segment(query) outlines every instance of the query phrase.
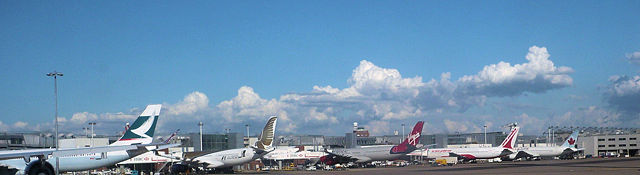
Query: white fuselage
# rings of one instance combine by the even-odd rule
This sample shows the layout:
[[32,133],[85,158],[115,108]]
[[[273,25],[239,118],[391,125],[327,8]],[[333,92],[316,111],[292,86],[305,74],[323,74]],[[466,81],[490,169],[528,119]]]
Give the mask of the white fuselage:
[[484,148],[443,148],[416,150],[409,154],[410,155],[420,156],[421,155],[429,159],[434,159],[442,157],[450,157],[450,153],[452,153],[465,157],[465,159],[489,159],[493,158],[500,157],[504,149],[500,147],[488,147]]
[[391,154],[390,151],[394,145],[382,145],[380,146],[370,146],[357,148],[339,149],[335,149],[331,151],[332,154],[341,155],[339,156],[349,157],[357,159],[355,162],[357,163],[361,163],[373,161],[391,160],[395,160],[400,158],[406,154]]
[[234,149],[221,151],[208,154],[198,157],[194,158],[193,161],[205,164],[207,168],[220,168],[229,167],[237,165],[241,165],[252,161],[264,155],[265,154],[257,154],[253,148],[241,148],[237,149]]
[[327,155],[328,154],[324,152],[314,151],[301,151],[300,152],[298,148],[279,148],[263,156],[263,159],[278,160],[282,160],[303,159],[318,159],[323,156]]
[[[99,168],[107,166],[115,165],[116,163],[121,162],[136,156],[147,151],[145,150],[133,150],[128,152],[126,151],[119,151],[105,152],[105,155],[98,153],[85,154],[69,156],[59,157],[59,163],[60,161],[59,170],[61,172],[69,172],[90,170]],[[10,159],[0,161],[0,165],[8,165],[19,170],[18,173],[23,174],[25,169],[27,165],[23,159]],[[56,157],[49,156],[47,160],[55,169],[56,166]]]
[[526,152],[534,154],[538,156],[545,157],[551,157],[558,156],[562,155],[562,154],[566,148],[565,148],[557,146],[555,147],[516,147],[516,151],[526,151]]

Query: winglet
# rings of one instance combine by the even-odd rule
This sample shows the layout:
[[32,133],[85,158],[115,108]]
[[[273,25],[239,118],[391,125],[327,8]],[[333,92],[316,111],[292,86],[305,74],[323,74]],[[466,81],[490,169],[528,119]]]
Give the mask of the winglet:
[[576,130],[569,136],[561,146],[561,147],[566,148],[576,148],[576,143],[578,139],[579,131],[580,130]]
[[272,148],[275,135],[275,130],[276,126],[277,118],[276,116],[271,116],[268,120],[264,128],[263,129],[258,141],[257,141],[255,146],[259,149],[265,150],[268,149]]
[[505,139],[502,143],[501,146],[502,148],[513,149],[515,145],[518,136],[519,128],[519,127],[515,126],[517,127],[513,127],[510,133]]
[[409,153],[418,148],[416,147],[419,142],[424,123],[423,121],[418,121],[420,122],[417,122],[412,131],[404,141],[398,145],[395,146],[391,148],[390,153],[393,154],[402,154]]

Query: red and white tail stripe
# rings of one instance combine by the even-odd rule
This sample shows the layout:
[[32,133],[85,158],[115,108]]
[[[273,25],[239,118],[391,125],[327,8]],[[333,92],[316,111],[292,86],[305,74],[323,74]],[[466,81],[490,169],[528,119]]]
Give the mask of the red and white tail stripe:
[[391,154],[398,154],[403,153],[405,154],[417,149],[416,147],[419,142],[421,135],[422,130],[424,123],[423,121],[418,121],[420,122],[417,122],[412,131],[404,141],[398,145],[392,147],[390,151]]
[[517,139],[519,128],[520,127],[513,127],[509,135],[507,136],[503,142],[502,141],[501,147],[511,149],[515,146],[515,143]]

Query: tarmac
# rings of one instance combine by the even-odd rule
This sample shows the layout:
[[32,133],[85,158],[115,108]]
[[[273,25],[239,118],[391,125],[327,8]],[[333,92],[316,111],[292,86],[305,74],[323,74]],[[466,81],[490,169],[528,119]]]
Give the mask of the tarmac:
[[447,174],[445,175],[456,174],[466,175],[475,174],[578,174],[582,175],[621,174],[640,174],[640,157],[633,157],[629,158],[597,158],[570,160],[550,160],[530,161],[512,162],[490,163],[464,164],[459,164],[451,166],[446,166],[436,167],[428,165],[413,165],[405,167],[366,168],[357,168],[344,170],[328,171],[272,171],[268,174],[349,174],[376,175],[425,174]]

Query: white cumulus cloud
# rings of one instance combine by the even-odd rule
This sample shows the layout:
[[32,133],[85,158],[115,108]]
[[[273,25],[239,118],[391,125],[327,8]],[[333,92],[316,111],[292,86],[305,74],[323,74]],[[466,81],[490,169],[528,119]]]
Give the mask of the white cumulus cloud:
[[533,46],[529,48],[529,53],[526,55],[527,63],[511,65],[510,63],[502,62],[486,66],[477,74],[464,76],[458,80],[463,87],[460,91],[466,94],[474,94],[492,96],[512,96],[519,95],[525,92],[541,93],[553,89],[557,89],[572,85],[573,79],[568,75],[573,72],[572,68],[563,66],[559,67],[555,66],[553,62],[549,59],[550,55],[545,47]]
[[184,99],[176,104],[170,105],[165,105],[168,107],[164,107],[167,109],[166,113],[170,115],[189,115],[194,113],[200,110],[205,109],[208,107],[209,101],[208,97],[205,94],[198,91],[195,91],[185,96]]
[[[250,86],[240,86],[235,97],[210,105],[210,98],[204,93],[196,90],[175,103],[164,103],[158,128],[167,130],[180,128],[185,129],[194,128],[199,121],[205,122],[205,131],[221,132],[228,128],[235,132],[244,131],[244,125],[248,123],[253,128],[261,128],[270,114],[279,116],[278,127],[279,131],[290,133],[321,133],[329,135],[341,135],[350,130],[350,123],[355,121],[363,123],[375,134],[392,134],[389,127],[398,123],[410,123],[416,120],[424,120],[432,124],[425,130],[432,131],[465,132],[481,132],[483,125],[502,124],[503,120],[492,118],[476,118],[469,120],[460,114],[473,107],[483,107],[488,98],[509,96],[514,97],[526,92],[539,93],[572,85],[573,80],[569,75],[574,69],[556,65],[549,59],[550,55],[545,47],[532,46],[526,57],[527,63],[515,64],[503,62],[486,66],[475,75],[466,75],[456,80],[452,80],[452,73],[444,72],[439,77],[424,81],[421,76],[403,76],[398,69],[381,67],[367,60],[361,60],[353,70],[351,76],[345,79],[349,86],[340,88],[329,85],[315,85],[307,92],[283,94],[277,98],[263,98]],[[141,111],[138,107],[124,113],[106,113],[98,114],[87,112],[76,112],[64,124],[83,126],[88,122],[98,120],[102,123],[113,123],[114,126],[133,121]],[[443,115],[450,116],[457,116],[456,120],[442,118]],[[520,116],[523,120],[530,116]]]

